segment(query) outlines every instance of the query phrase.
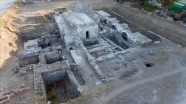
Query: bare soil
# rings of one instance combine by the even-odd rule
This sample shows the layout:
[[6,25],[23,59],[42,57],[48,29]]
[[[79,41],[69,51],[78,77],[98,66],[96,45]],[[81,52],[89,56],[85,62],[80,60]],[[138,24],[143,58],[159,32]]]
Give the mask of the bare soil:
[[9,31],[8,27],[12,27],[11,24],[12,21],[15,16],[16,18],[17,14],[14,12],[19,8],[16,6],[14,6],[11,8],[2,16],[1,17],[0,26],[1,24],[0,29],[0,51],[1,49],[0,54],[0,68],[1,70],[4,63],[7,59],[11,58],[11,56],[15,55],[17,50],[17,42],[16,44],[17,38],[18,38],[16,34],[10,31]]
[[[14,8],[14,12],[13,10],[8,11],[6,15],[3,18],[4,24],[7,24],[0,31],[0,91],[0,95],[6,92],[8,92],[14,89],[20,88],[22,86],[29,87],[28,91],[20,93],[12,97],[9,104],[44,104],[45,98],[40,97],[39,95],[34,92],[33,87],[33,74],[30,70],[26,75],[22,76],[18,74],[20,66],[18,60],[23,49],[23,42],[24,42],[30,39],[34,39],[41,36],[46,34],[51,33],[56,29],[56,25],[54,20],[52,16],[56,10],[59,10],[63,8],[71,8],[78,1],[72,0],[68,1],[68,0],[56,0],[52,2],[39,3],[22,5],[18,8],[18,7]],[[149,31],[152,31],[161,35],[174,42],[183,46],[186,46],[186,28],[174,22],[170,22],[166,20],[156,17],[150,16],[137,9],[136,9],[124,4],[119,4],[110,0],[78,0],[81,2],[85,2],[91,5],[95,9],[107,8],[107,10],[114,11],[118,13],[122,16],[123,21],[126,21],[129,25],[133,32],[137,31],[141,32],[145,34]],[[150,81],[154,80],[153,77],[152,79],[144,80],[140,82],[136,83],[123,87],[125,84],[120,84],[118,89],[107,97],[99,99],[107,100],[112,98],[120,94],[120,92],[125,90],[130,87],[134,87],[140,83],[140,85]],[[84,94],[76,101],[80,100],[79,103],[81,103],[82,97],[86,96],[82,102],[83,103],[90,103],[94,102],[95,103],[98,98],[96,99],[92,99],[92,95],[95,98],[99,95],[102,95],[102,93],[98,91],[90,90],[89,93],[93,92],[97,94],[97,95]],[[103,85],[103,87],[97,89],[104,90],[108,88],[107,85]],[[117,100],[121,98],[118,98],[109,103],[117,102]],[[172,73],[178,73],[182,71],[176,71]],[[156,79],[163,77],[157,76]],[[171,74],[170,72],[164,76]],[[74,103],[73,101],[68,103]],[[96,86],[92,86],[93,88]]]
[[132,30],[134,32],[138,31],[144,34],[145,35],[150,31],[154,32],[170,40],[175,43],[180,45],[184,47],[186,46],[186,27],[176,22],[171,22],[163,18],[156,16],[157,17],[149,15],[148,15],[140,10],[135,8],[130,7],[129,5],[123,4],[115,4],[118,5],[111,10],[114,11],[121,15],[126,22],[129,23],[129,26]]

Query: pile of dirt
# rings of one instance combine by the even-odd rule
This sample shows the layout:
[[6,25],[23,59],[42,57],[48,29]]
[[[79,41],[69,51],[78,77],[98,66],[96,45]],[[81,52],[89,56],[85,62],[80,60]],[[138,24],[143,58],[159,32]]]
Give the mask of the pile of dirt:
[[18,38],[16,34],[10,31],[9,28],[13,27],[11,23],[12,23],[13,18],[17,16],[16,13],[17,9],[18,11],[18,6],[13,5],[15,6],[12,7],[8,10],[7,10],[5,14],[1,16],[1,20],[0,35],[0,69],[1,69],[5,62],[5,61],[11,57],[11,55],[15,55],[15,53],[17,49],[17,47],[16,42]]

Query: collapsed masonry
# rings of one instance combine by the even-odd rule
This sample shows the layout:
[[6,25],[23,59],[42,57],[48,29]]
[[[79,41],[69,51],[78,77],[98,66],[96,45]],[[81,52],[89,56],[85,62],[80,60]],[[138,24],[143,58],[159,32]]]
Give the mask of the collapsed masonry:
[[[23,65],[22,69],[20,70],[20,74],[24,74],[30,69],[32,69],[34,73],[34,89],[39,93],[47,97],[49,92],[50,86],[56,84],[62,85],[65,90],[61,99],[66,99],[71,98],[78,97],[83,90],[83,86],[86,81],[86,75],[82,74],[82,71],[88,70],[89,68],[95,72],[100,78],[102,82],[108,82],[112,79],[103,72],[98,63],[111,59],[115,57],[120,57],[121,54],[131,51],[137,47],[146,44],[150,43],[152,40],[146,37],[138,32],[132,33],[126,23],[121,23],[115,18],[111,18],[111,15],[101,10],[97,11],[92,10],[89,5],[83,3],[79,3],[72,12],[69,10],[62,13],[60,12],[55,13],[54,17],[56,22],[58,26],[59,32],[58,34],[49,34],[42,37],[34,40],[30,40],[24,44],[24,51],[22,55],[21,62]],[[64,102],[67,100],[63,100],[60,102]],[[63,84],[60,83],[63,82]]]

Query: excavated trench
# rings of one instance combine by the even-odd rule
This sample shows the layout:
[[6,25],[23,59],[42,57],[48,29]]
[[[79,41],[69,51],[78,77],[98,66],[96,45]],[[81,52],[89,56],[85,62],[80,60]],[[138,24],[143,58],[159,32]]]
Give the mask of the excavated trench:
[[19,60],[19,66],[22,67],[23,67],[30,64],[38,64],[39,62],[39,57],[37,56],[33,56],[35,57],[24,58]]
[[46,64],[50,64],[60,61],[64,60],[61,54],[47,54],[49,55],[45,55],[44,57],[46,61]]
[[59,31],[57,30],[57,26],[54,20],[53,15],[55,13],[51,12],[50,13],[40,14],[32,16],[22,16],[21,18],[17,18],[13,21],[16,22],[14,23],[21,24],[18,29],[19,29],[20,33],[18,34],[20,39],[25,42],[26,41],[33,39],[35,39],[47,34],[59,34]]
[[[40,22],[40,19],[45,19],[45,20],[41,20],[42,23],[37,25],[31,25],[20,28],[21,32],[20,38],[23,42],[27,42],[29,40],[37,39],[38,44],[41,49],[41,53],[48,53],[44,55],[45,60],[47,65],[51,64],[51,65],[56,62],[62,61],[67,59],[67,61],[69,57],[66,57],[65,53],[62,51],[66,51],[60,48],[61,47],[63,47],[60,34],[56,24],[53,18],[46,19],[46,18],[37,17],[33,18],[29,18],[29,21],[33,20],[32,21],[32,22],[36,19],[35,23],[36,22]],[[78,82],[81,85],[85,85],[85,81],[77,65],[73,65],[73,62],[70,62],[71,66],[70,65],[70,70],[62,69],[58,69],[54,71],[46,72],[42,73],[41,75],[43,80],[43,84],[46,96],[46,100],[51,102],[51,104],[53,104],[66,103],[68,100],[79,97],[80,93],[77,88],[77,87],[73,81],[71,81],[71,77],[68,73],[68,71],[71,71],[75,78]],[[26,65],[33,64],[38,64],[40,60],[39,59],[38,55],[33,57],[27,58],[21,58],[20,61],[21,64],[20,67],[25,67]],[[58,49],[58,46],[61,50],[57,53],[53,52],[52,53],[53,49],[52,47],[54,47]],[[93,43],[89,42],[91,43],[89,44],[95,44]]]
[[129,46],[125,44],[125,43],[121,41],[114,35],[114,36],[109,37],[109,39],[119,46],[123,48],[124,49],[128,49],[129,47]]
[[[60,34],[57,28],[57,26],[53,18],[53,13],[49,13],[44,15],[42,14],[33,16],[29,16],[25,17],[24,16],[20,18],[15,18],[14,22],[22,25],[18,28],[20,32],[20,33],[16,34],[18,35],[20,40],[21,40],[21,44],[28,41],[29,40],[38,39],[36,38],[41,38],[43,36],[47,35],[51,35],[58,36],[60,39]],[[39,61],[38,55],[33,57],[27,58],[20,58],[20,63],[24,66],[30,64],[37,64]],[[41,46],[43,52],[47,51],[48,52],[52,51],[52,48],[49,46],[53,45],[47,40],[38,40],[38,44],[40,48]],[[59,43],[54,43],[57,44]],[[23,45],[22,46],[23,48]]]
[[67,70],[55,70],[57,71],[42,73],[42,76],[45,88],[46,93],[47,101],[51,101],[53,103],[51,104],[65,103],[70,99],[76,98],[78,97],[80,93],[78,92],[76,88],[72,82],[73,81],[70,81],[69,77],[66,71]]

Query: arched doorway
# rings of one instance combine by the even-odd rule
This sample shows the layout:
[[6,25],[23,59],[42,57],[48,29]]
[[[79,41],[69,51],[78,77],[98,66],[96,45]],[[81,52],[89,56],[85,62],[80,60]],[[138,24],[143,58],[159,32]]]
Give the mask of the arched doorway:
[[128,38],[128,37],[126,33],[124,32],[121,34],[124,40],[125,39],[127,42]]
[[89,39],[90,37],[89,31],[86,31],[86,38]]

